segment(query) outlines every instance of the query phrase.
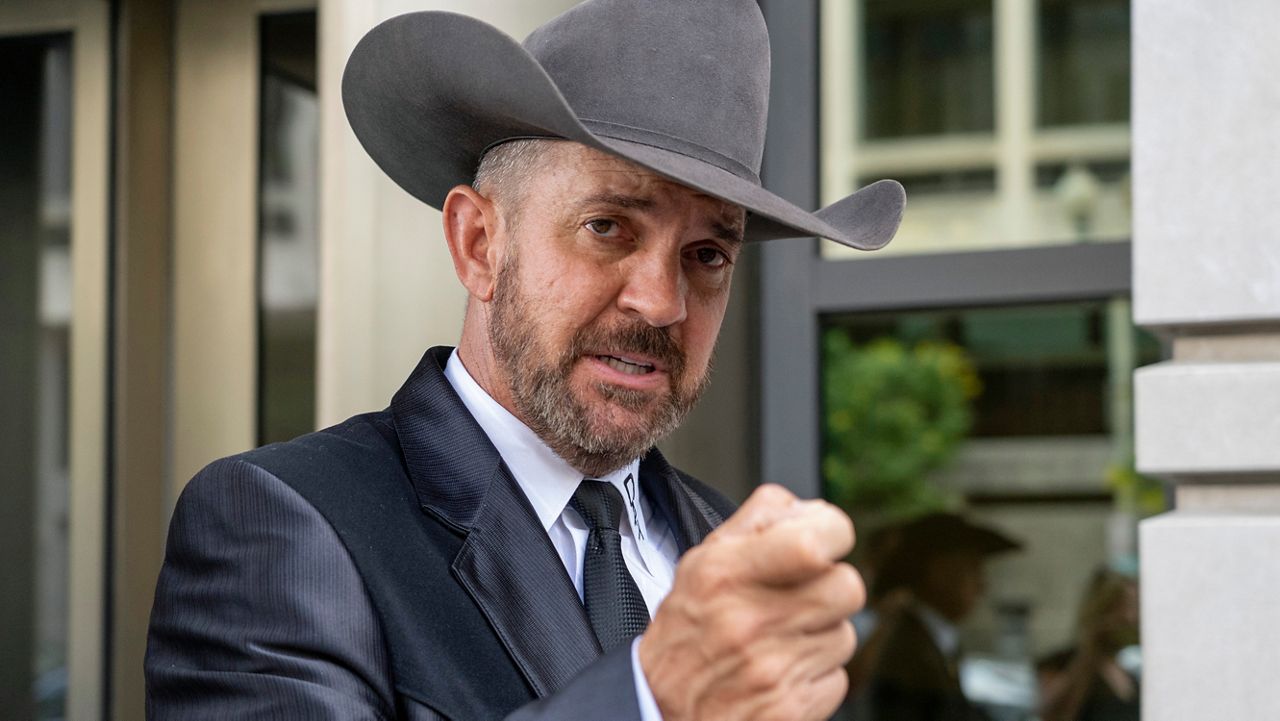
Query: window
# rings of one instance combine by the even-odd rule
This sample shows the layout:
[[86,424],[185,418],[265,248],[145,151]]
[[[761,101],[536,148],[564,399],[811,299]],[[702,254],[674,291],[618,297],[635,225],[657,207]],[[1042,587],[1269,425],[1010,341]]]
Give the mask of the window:
[[282,441],[315,430],[316,312],[318,293],[318,109],[316,91],[316,15],[310,12],[261,17],[261,63],[259,215],[259,443]]
[[[1044,0],[1040,2],[995,2],[991,0],[828,0],[822,4],[822,170],[824,202],[831,202],[874,180],[887,177],[903,181],[909,200],[901,231],[884,255],[1117,241],[1130,234],[1129,116],[1129,0]],[[828,258],[863,258],[863,254],[826,242],[822,252]]]
[[0,450],[4,460],[0,522],[0,624],[5,638],[0,656],[0,695],[7,710],[22,718],[55,719],[64,717],[68,684],[70,453],[69,409],[72,312],[71,244],[71,43],[66,35],[0,39],[0,133],[5,139],[0,150],[0,214],[6,231],[0,247],[0,308],[4,338],[0,348],[0,397],[5,398]]
[[868,0],[865,5],[862,33],[866,59],[861,78],[865,91],[861,101],[865,138],[872,139],[964,133],[990,133],[994,130],[993,15],[990,3],[947,0]]
[[[823,493],[850,509],[862,539],[856,560],[873,576],[896,531],[876,534],[931,509],[948,509],[1022,542],[1022,550],[989,559],[987,591],[975,609],[955,617],[965,654],[958,670],[966,693],[998,718],[1032,719],[1038,690],[1034,665],[1073,641],[1080,602],[1097,568],[1109,567],[1125,585],[1136,568],[1136,519],[1166,504],[1161,485],[1132,471],[1130,379],[1134,366],[1161,358],[1162,346],[1132,326],[1129,302],[1128,2],[1124,0],[898,0],[819,0],[817,16],[779,0],[765,0],[766,17],[788,13],[787,39],[775,43],[775,76],[791,80],[788,118],[772,122],[765,177],[773,190],[819,204],[831,203],[876,178],[898,178],[908,190],[903,230],[886,250],[867,255],[824,243],[765,248],[762,275],[764,477],[782,479],[803,494]],[[821,39],[817,59],[794,24]],[[802,136],[806,122],[818,127],[819,143]],[[807,79],[818,91],[810,105],[801,91]],[[917,557],[905,565],[918,570],[928,566]]]
[[991,704],[1027,704],[1035,696],[1029,661],[1048,657],[1073,642],[1080,595],[1100,565],[1131,572],[1136,569],[1136,517],[1163,509],[1163,493],[1156,482],[1138,477],[1132,469],[1132,370],[1161,358],[1160,342],[1132,326],[1127,300],[1118,300],[832,316],[824,321],[823,384],[823,470],[826,495],[849,510],[865,539],[900,521],[938,510],[960,511],[968,520],[996,528],[1024,545],[1020,552],[997,556],[987,563],[988,586],[981,602],[962,622],[968,672],[981,678],[993,666],[1022,679],[1022,692],[1011,697],[983,698],[981,681],[966,689]]

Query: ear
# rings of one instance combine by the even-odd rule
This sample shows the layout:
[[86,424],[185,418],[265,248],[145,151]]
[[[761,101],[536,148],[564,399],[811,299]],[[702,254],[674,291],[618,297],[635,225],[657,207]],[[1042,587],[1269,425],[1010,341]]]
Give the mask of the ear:
[[450,190],[442,207],[444,231],[457,276],[472,297],[486,303],[493,298],[500,256],[499,245],[495,237],[498,227],[498,215],[493,203],[467,185],[458,185]]

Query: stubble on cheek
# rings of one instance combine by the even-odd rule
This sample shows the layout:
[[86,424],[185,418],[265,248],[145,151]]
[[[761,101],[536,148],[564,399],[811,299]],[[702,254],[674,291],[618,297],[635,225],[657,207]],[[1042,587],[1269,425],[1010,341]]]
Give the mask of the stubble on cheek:
[[[522,297],[513,262],[501,270],[490,323],[490,342],[509,384],[517,416],[561,457],[587,475],[603,475],[644,454],[654,443],[674,429],[691,409],[707,382],[704,374],[690,391],[683,392],[686,363],[685,355],[668,330],[652,327],[637,319],[624,320],[617,326],[591,325],[575,333],[563,350],[546,349],[547,330],[540,337],[536,306]],[[621,353],[629,351],[658,359],[667,368],[670,382],[666,390],[653,391],[628,388],[586,378],[580,365],[590,362],[590,354],[605,349]]]

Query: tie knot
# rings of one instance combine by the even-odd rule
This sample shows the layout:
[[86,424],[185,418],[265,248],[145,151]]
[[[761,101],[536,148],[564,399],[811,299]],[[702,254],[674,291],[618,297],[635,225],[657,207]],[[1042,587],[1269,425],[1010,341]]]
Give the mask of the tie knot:
[[624,505],[621,495],[611,483],[592,479],[583,479],[570,501],[570,505],[580,514],[590,528],[618,530]]

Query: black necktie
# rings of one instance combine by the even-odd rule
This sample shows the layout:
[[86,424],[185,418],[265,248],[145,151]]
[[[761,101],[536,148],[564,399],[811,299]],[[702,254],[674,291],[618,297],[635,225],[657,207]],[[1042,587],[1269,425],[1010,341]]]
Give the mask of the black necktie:
[[589,529],[584,565],[584,604],[590,622],[604,652],[608,652],[643,632],[649,621],[649,613],[642,595],[628,571],[622,554],[619,522],[625,506],[621,496],[613,484],[586,478],[580,484],[569,504],[581,515]]

